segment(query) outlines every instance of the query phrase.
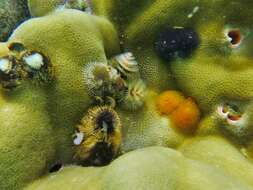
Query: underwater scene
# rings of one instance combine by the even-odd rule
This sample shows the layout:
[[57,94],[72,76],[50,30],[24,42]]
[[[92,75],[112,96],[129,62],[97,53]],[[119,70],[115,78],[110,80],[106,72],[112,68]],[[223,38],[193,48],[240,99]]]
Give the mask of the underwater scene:
[[0,0],[0,190],[253,190],[253,0]]

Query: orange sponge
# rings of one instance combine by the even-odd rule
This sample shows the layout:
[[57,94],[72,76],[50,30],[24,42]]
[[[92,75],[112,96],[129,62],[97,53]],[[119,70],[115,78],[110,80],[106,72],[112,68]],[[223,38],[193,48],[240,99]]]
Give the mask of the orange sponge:
[[157,99],[156,104],[158,110],[161,114],[168,115],[174,111],[185,99],[184,97],[180,92],[174,91],[170,90],[172,91],[166,91],[160,94]]
[[198,107],[192,98],[187,98],[184,102],[179,105],[177,109],[172,112],[171,117],[172,120],[177,128],[186,131],[191,131],[195,129],[196,128],[200,118],[200,112]]

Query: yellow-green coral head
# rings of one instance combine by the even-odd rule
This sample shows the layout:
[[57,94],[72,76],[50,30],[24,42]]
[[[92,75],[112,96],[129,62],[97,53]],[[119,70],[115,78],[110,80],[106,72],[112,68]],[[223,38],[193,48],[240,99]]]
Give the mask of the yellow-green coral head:
[[[0,148],[0,169],[2,174],[0,176],[0,189],[22,189],[25,184],[42,175],[46,172],[56,163],[66,164],[71,162],[73,157],[73,145],[71,136],[74,132],[74,127],[82,116],[84,111],[89,107],[91,101],[88,96],[86,87],[82,81],[83,77],[83,69],[85,65],[92,61],[97,62],[106,62],[106,57],[110,57],[118,52],[118,45],[116,32],[111,24],[105,19],[94,16],[88,15],[80,11],[72,10],[64,10],[45,16],[32,19],[20,25],[12,35],[8,42],[0,45],[0,52],[1,58],[5,58],[14,57],[15,65],[25,77],[21,84],[16,88],[6,91],[1,90],[1,94],[0,98],[1,104],[0,111],[1,131],[0,135],[1,139],[1,147],[5,147],[4,149]],[[41,72],[47,65],[54,70],[53,80],[49,83],[42,85],[32,84],[35,76],[39,78],[44,76]],[[41,63],[41,55],[47,57],[50,64]],[[9,63],[4,61],[2,67],[5,72]],[[110,36],[104,35],[110,32]],[[30,72],[34,77],[30,78]],[[11,66],[11,70],[16,70]]]
[[[188,95],[195,98],[204,112],[209,112],[223,99],[241,99],[245,100],[252,99],[253,95],[253,68],[252,45],[253,37],[252,32],[253,26],[252,9],[248,8],[252,6],[252,2],[239,1],[239,0],[231,2],[226,0],[210,1],[184,1],[176,3],[181,9],[176,8],[167,13],[168,19],[174,14],[177,16],[175,20],[167,21],[167,25],[172,27],[179,26],[186,29],[190,27],[199,35],[200,41],[199,45],[189,57],[179,56],[172,61],[166,61],[169,63],[173,76],[179,89]],[[157,34],[152,34],[155,36],[162,34],[166,36],[163,32],[163,28],[167,27],[165,23],[161,23],[156,29]],[[182,12],[180,17],[180,11],[189,12],[197,6],[198,10],[191,18]],[[170,35],[172,31],[167,31],[168,38],[165,38],[166,43],[170,42],[171,48],[173,44],[172,36],[177,36],[176,34]],[[159,15],[157,19],[164,20],[163,15]],[[164,7],[169,6],[170,2],[164,3]],[[175,42],[179,40],[175,37]],[[166,56],[171,55],[167,52]],[[176,32],[179,33],[177,28]]]

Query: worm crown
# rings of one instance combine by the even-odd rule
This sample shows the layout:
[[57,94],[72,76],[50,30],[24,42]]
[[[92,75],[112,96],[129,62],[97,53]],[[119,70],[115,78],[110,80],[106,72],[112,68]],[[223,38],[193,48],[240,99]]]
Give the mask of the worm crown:
[[127,85],[127,92],[123,99],[122,98],[121,104],[122,108],[127,110],[132,111],[140,109],[144,104],[144,102],[146,94],[147,88],[146,89],[146,84],[140,79],[136,79],[138,80],[130,81]]
[[112,67],[116,68],[119,72],[125,78],[130,78],[132,74],[133,75],[139,74],[139,70],[138,63],[135,58],[133,54],[131,52],[127,52],[116,56],[109,61],[109,64],[113,66]]
[[83,72],[84,80],[84,84],[85,82],[89,94],[92,98],[99,99],[102,103],[107,102],[108,99],[112,99],[116,101],[122,97],[125,93],[126,87],[124,79],[123,80],[121,76],[116,69],[107,64],[95,62],[91,62],[86,65]]
[[74,158],[80,162],[85,165],[105,165],[109,163],[117,154],[119,150],[121,143],[121,128],[122,128],[120,119],[118,115],[111,107],[107,106],[95,106],[97,107],[90,108],[87,113],[81,121],[81,124],[76,127],[78,131],[75,136],[74,142],[75,148],[75,153]]
[[243,141],[247,137],[251,136],[253,132],[252,127],[249,121],[250,121],[250,114],[247,112],[250,112],[247,107],[240,106],[239,102],[234,103],[228,102],[230,103],[225,102],[227,103],[223,103],[218,106],[217,105],[216,113],[218,117],[217,121],[219,126],[220,127],[227,132],[233,136],[238,138]]
[[113,107],[119,104],[124,108],[131,111],[138,109],[143,106],[146,93],[146,85],[140,77],[138,63],[132,53],[128,52],[117,55],[110,60],[106,63],[92,62],[87,64],[84,69],[83,74],[84,78],[84,82],[86,86],[91,97],[95,99],[96,104],[101,105],[110,105]]
[[46,82],[50,80],[52,75],[52,71],[49,60],[46,56],[41,53],[34,51],[29,51],[19,44],[14,44],[8,48],[11,50],[9,54],[10,55],[0,58],[0,82],[3,88],[6,89],[11,89],[16,87],[21,84],[23,80],[29,80],[39,82]]

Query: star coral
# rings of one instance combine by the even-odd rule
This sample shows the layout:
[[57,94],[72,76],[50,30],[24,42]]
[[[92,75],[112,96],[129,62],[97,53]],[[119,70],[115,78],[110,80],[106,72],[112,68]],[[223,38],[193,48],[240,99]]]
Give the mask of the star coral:
[[[0,148],[1,156],[1,180],[0,185],[1,189],[16,189],[35,178],[47,172],[51,164],[58,162],[67,163],[71,161],[72,157],[72,143],[71,136],[74,131],[74,127],[80,119],[85,110],[91,102],[83,83],[81,83],[83,76],[83,68],[85,64],[91,61],[106,61],[106,55],[109,56],[118,52],[117,36],[113,27],[109,22],[102,18],[86,15],[79,11],[71,10],[65,10],[52,15],[30,20],[21,25],[12,35],[12,36],[6,44],[1,44],[3,50],[13,43],[19,42],[31,51],[43,52],[48,58],[54,69],[54,79],[51,83],[40,85],[33,84],[33,81],[26,81],[21,85],[10,91],[3,91],[1,95],[3,102],[1,109],[2,114],[0,127],[7,130],[1,130],[1,138],[7,139],[1,141],[1,146],[6,148]],[[21,139],[25,139],[28,145],[24,145],[20,144]],[[74,38],[72,32],[62,33],[63,30],[75,31]],[[30,168],[28,172],[23,172],[25,168],[28,164]],[[112,34],[110,38],[106,37],[106,33]],[[4,51],[9,55],[12,51]],[[15,129],[15,125],[23,130]],[[18,131],[18,136],[13,134]],[[16,149],[19,145],[22,149]],[[28,116],[30,121],[25,120]],[[44,142],[40,139],[46,139]],[[6,165],[10,165],[5,169]],[[66,117],[70,119],[65,120]]]
[[[85,189],[100,190],[104,189],[113,190],[129,190],[129,187],[140,190],[153,190],[157,189],[162,190],[183,190],[187,189],[191,190],[198,189],[214,190],[218,189],[231,190],[249,190],[253,188],[244,182],[251,178],[251,172],[252,168],[251,164],[242,162],[243,160],[233,147],[228,146],[226,152],[222,153],[222,156],[226,156],[226,153],[230,151],[235,151],[235,161],[237,164],[241,162],[244,163],[243,167],[248,167],[245,174],[232,174],[237,169],[232,164],[231,171],[227,172],[223,163],[219,168],[201,161],[202,159],[196,160],[189,159],[183,154],[172,149],[160,147],[151,147],[137,150],[126,154],[114,161],[108,166],[100,168],[82,168],[75,166],[66,167],[61,171],[57,173],[36,181],[26,188],[24,190],[35,190],[39,188],[47,190],[54,188],[62,188],[62,183],[66,184],[66,189]],[[216,141],[218,142],[215,146],[223,146],[223,142]],[[203,154],[203,159],[210,159],[208,157],[208,156]],[[240,182],[240,179],[250,177],[247,179]],[[198,153],[195,153],[197,158]],[[51,180],[53,176],[54,180]]]
[[[1,89],[1,124],[0,157],[0,189],[20,189],[37,178],[48,173],[53,166],[73,163],[74,150],[72,137],[75,127],[89,108],[93,106],[108,106],[108,99],[113,101],[115,91],[105,98],[117,82],[110,84],[106,91],[101,102],[94,101],[85,82],[84,72],[88,64],[102,63],[115,67],[113,76],[119,76],[124,87],[129,84],[126,101],[141,103],[136,109],[124,109],[119,100],[109,104],[116,110],[122,123],[122,135],[121,156],[104,168],[69,168],[65,174],[57,173],[51,175],[60,175],[58,182],[67,188],[68,172],[70,172],[73,187],[82,188],[80,183],[76,184],[74,180],[79,180],[78,171],[89,178],[85,188],[98,189],[129,189],[129,184],[139,189],[253,189],[252,178],[252,164],[250,160],[252,155],[251,117],[253,112],[251,107],[253,87],[252,78],[252,19],[251,0],[236,0],[232,2],[227,0],[206,1],[189,0],[92,0],[92,6],[95,16],[76,10],[59,9],[61,1],[28,0],[30,13],[35,17],[21,24],[12,34],[8,41],[0,44],[0,54],[3,59],[13,54],[13,44],[21,44],[30,52],[38,52],[45,56],[52,66],[52,80],[37,84],[32,77],[11,89]],[[166,32],[170,28],[192,29],[198,36],[198,46],[194,43],[194,51],[187,51],[187,56],[180,56],[173,48],[173,59],[168,61],[163,59],[155,49],[161,33]],[[180,115],[186,108],[179,105],[179,110],[170,118],[157,112],[157,96],[168,89],[172,91],[179,91],[186,97],[194,98],[196,105],[191,99],[187,100],[191,117],[184,119]],[[192,134],[184,134],[173,127],[173,119],[179,123],[193,121],[196,132]],[[229,102],[238,103],[240,112],[230,108],[225,120],[217,115],[216,108]],[[115,64],[110,61],[129,51],[137,60],[131,66],[123,61]],[[135,86],[131,78],[125,72],[128,68],[138,71],[137,81],[142,81],[140,89]],[[233,123],[245,114],[248,122]],[[175,148],[153,148],[139,149],[155,145]],[[6,62],[1,62],[1,70],[7,72]],[[160,111],[167,113],[166,105],[159,105]],[[50,184],[45,177],[45,189],[50,189]],[[28,59],[29,65],[42,65]],[[201,110],[201,120],[198,127],[199,109]],[[97,184],[93,181],[98,177],[102,179]],[[127,169],[126,175],[122,175],[122,169]],[[166,42],[175,43],[169,37]],[[238,131],[245,131],[242,135],[238,135]],[[177,104],[177,98],[171,102]],[[132,150],[137,150],[130,153],[125,153]],[[179,38],[183,36],[174,34]],[[141,97],[141,101],[135,97]],[[240,165],[244,170],[240,171]]]

